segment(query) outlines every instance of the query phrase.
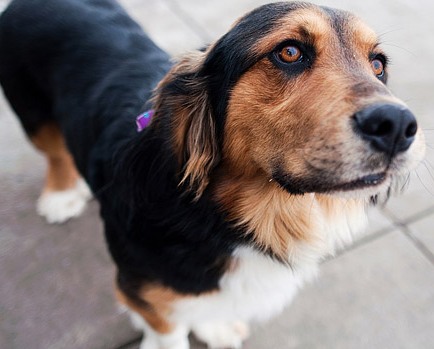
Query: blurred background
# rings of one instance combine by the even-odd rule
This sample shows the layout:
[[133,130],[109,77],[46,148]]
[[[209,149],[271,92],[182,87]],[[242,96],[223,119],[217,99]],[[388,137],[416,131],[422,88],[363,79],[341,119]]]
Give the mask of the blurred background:
[[[324,0],[313,3],[350,10],[360,16],[380,35],[383,46],[392,58],[390,85],[395,94],[404,100],[416,115],[427,139],[427,158],[412,175],[409,187],[404,195],[392,199],[386,207],[372,212],[368,234],[336,257],[323,262],[319,279],[306,286],[292,304],[277,318],[268,323],[255,326],[251,337],[245,345],[246,349],[321,348],[434,348],[434,55],[434,2],[427,0],[366,0],[362,1]],[[138,349],[140,334],[132,329],[124,313],[116,307],[112,289],[114,269],[105,247],[97,205],[94,201],[83,216],[61,225],[48,225],[36,214],[35,203],[44,182],[44,159],[30,146],[5,100],[0,95],[0,348],[62,349],[67,348],[100,349]],[[237,18],[265,1],[258,0],[120,0],[129,12],[159,45],[175,57],[212,41],[222,35]],[[0,0],[0,12],[9,1]],[[193,349],[204,348],[193,340]]]

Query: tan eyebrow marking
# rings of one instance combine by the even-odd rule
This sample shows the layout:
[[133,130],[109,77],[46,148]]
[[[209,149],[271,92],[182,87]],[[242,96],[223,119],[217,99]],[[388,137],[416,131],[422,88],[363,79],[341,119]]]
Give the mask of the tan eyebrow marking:
[[[260,55],[270,51],[278,44],[290,39],[299,40],[304,42],[320,44],[318,39],[322,36],[327,36],[327,32],[331,34],[331,27],[326,16],[317,8],[303,8],[291,12],[284,16],[276,22],[275,28],[272,33],[260,39],[252,49],[255,54]],[[317,48],[320,50],[321,46]]]

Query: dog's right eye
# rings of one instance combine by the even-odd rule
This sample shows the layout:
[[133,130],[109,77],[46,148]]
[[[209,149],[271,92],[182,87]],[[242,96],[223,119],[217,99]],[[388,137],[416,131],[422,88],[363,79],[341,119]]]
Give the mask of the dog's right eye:
[[311,45],[303,43],[297,40],[287,40],[278,45],[268,56],[272,63],[278,68],[290,76],[295,76],[304,72],[312,66],[315,55],[315,50]]
[[304,57],[300,48],[294,45],[289,45],[281,48],[277,53],[278,56],[281,61],[285,63],[294,63],[301,60]]

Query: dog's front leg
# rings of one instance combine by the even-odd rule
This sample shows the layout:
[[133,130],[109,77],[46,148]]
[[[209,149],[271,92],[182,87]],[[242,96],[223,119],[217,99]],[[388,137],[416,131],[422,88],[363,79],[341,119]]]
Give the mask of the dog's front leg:
[[189,330],[185,327],[180,325],[172,326],[168,332],[163,333],[158,331],[154,328],[139,314],[133,311],[129,310],[129,314],[134,327],[143,332],[144,335],[139,349],[189,349],[190,347],[188,337]]

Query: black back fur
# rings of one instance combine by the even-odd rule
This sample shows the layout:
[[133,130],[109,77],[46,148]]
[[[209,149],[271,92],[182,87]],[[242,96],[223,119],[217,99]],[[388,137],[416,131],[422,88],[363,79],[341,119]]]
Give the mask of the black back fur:
[[[241,244],[249,244],[250,240],[243,232],[232,227],[221,210],[212,200],[208,189],[198,199],[179,184],[182,167],[174,153],[171,138],[173,111],[168,108],[157,112],[157,119],[142,133],[136,134],[134,119],[144,108],[157,84],[170,69],[169,57],[153,43],[114,0],[14,0],[0,18],[0,80],[6,96],[19,117],[24,128],[30,137],[46,122],[58,122],[79,170],[99,199],[109,248],[120,272],[119,283],[124,290],[138,288],[143,281],[159,282],[182,292],[198,293],[217,288],[219,279],[227,268],[232,251]],[[219,148],[224,136],[225,113],[231,87],[243,73],[259,58],[252,55],[250,49],[254,41],[271,30],[277,17],[300,5],[276,4],[258,10],[242,21],[215,45],[197,72],[175,78],[158,92],[168,97],[181,93],[188,98],[192,80],[199,79],[205,82],[210,110],[213,116]]]

